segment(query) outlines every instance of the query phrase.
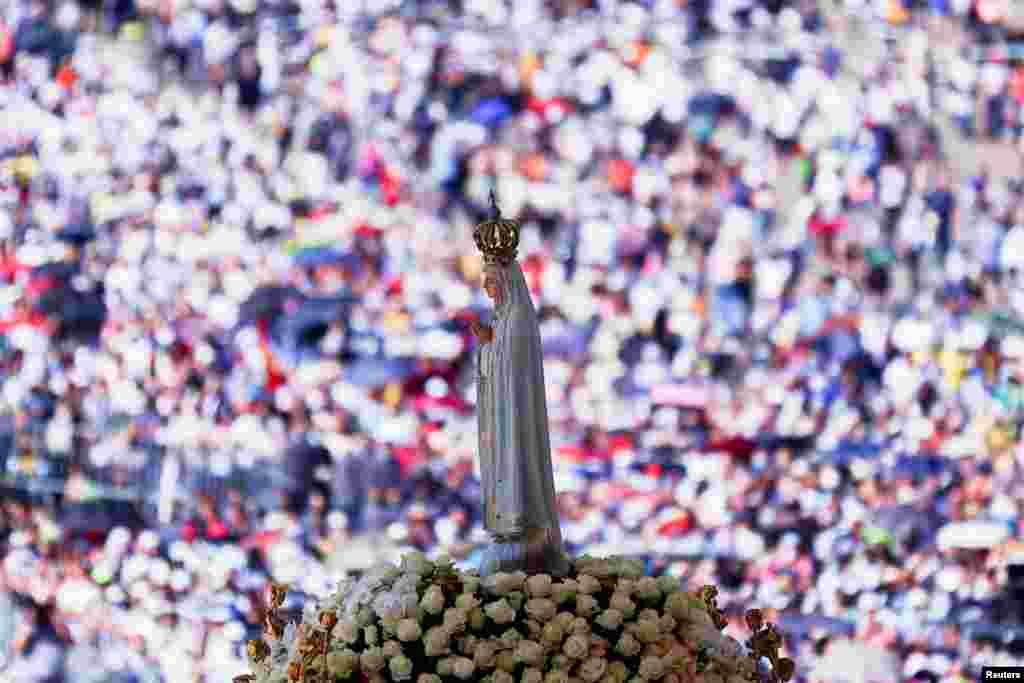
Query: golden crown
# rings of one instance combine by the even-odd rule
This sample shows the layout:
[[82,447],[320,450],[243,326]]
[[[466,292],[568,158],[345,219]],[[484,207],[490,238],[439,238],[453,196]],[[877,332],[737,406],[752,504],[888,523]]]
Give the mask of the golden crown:
[[518,221],[503,218],[498,207],[493,189],[490,194],[492,217],[481,223],[474,229],[473,237],[477,247],[482,253],[486,264],[508,265],[513,262],[516,256],[518,247],[521,227]]

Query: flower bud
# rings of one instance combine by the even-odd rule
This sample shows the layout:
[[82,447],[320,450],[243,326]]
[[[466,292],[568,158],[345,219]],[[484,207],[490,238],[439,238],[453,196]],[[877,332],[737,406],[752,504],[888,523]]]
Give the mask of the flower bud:
[[264,660],[270,653],[270,649],[266,642],[261,639],[255,639],[247,641],[247,654],[252,661],[258,663]]
[[270,602],[272,608],[277,609],[282,606],[287,595],[289,589],[286,584],[272,583],[270,586],[271,597]]
[[272,612],[267,614],[264,623],[266,633],[277,640],[281,639],[284,635],[285,625],[284,621],[274,613]]
[[762,628],[764,621],[762,612],[758,609],[751,609],[745,613],[745,621],[747,626],[751,631],[756,632]]
[[325,610],[319,614],[319,619],[320,625],[330,631],[337,624],[338,620],[337,613],[333,610]]

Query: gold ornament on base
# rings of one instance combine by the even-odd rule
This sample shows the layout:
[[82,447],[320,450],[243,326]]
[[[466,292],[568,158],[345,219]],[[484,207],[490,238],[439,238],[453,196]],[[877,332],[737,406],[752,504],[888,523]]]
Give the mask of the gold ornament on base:
[[767,658],[771,664],[773,678],[776,683],[786,683],[791,680],[795,672],[795,663],[792,659],[779,657],[778,651],[783,645],[782,635],[774,625],[770,624],[765,625],[760,610],[751,610],[746,613],[746,622],[753,634],[748,644],[755,658]]

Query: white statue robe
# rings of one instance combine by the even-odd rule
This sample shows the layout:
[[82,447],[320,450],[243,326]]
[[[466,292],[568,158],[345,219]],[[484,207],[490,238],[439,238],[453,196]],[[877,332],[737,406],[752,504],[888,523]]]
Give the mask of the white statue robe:
[[485,527],[496,539],[485,555],[485,562],[501,565],[501,570],[530,569],[560,574],[566,572],[568,560],[563,550],[555,497],[549,438],[542,351],[537,317],[520,268],[515,262],[507,267],[490,267],[500,271],[499,280],[504,302],[497,306],[493,323],[494,338],[490,344],[482,344],[478,352],[478,395],[479,451]]

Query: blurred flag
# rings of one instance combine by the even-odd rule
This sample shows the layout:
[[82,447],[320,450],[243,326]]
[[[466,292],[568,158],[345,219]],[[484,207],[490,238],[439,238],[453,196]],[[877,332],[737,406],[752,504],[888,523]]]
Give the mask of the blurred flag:
[[663,384],[654,386],[651,391],[651,401],[655,404],[700,408],[705,406],[710,402],[712,395],[712,389],[709,385],[700,383],[678,383],[676,384]]

